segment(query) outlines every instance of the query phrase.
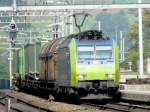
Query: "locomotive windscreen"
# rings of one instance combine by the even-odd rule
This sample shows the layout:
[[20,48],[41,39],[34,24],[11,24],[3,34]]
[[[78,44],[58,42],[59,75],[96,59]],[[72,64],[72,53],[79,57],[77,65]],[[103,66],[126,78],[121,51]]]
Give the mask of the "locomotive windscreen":
[[93,42],[89,43],[80,42],[80,45],[78,42],[77,49],[77,59],[78,63],[91,64],[98,64],[103,62],[104,63],[108,63],[113,62],[113,45],[111,44],[107,45],[105,44],[100,44],[96,42],[97,43]]
[[78,58],[81,59],[90,59],[94,58],[94,46],[78,46],[78,51],[77,49],[78,53]]
[[96,53],[95,58],[98,59],[103,59],[112,58],[112,46],[96,46],[96,50],[95,51]]

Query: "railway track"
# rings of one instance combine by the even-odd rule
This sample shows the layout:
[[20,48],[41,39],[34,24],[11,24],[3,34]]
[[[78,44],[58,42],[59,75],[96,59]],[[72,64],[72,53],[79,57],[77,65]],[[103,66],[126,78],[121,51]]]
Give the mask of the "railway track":
[[[3,94],[8,96],[6,97],[11,99],[11,110],[15,110],[15,112],[99,112],[99,110],[98,109],[94,109],[83,107],[79,105],[76,105],[63,102],[53,101],[51,102],[45,99],[32,95],[21,92],[12,91],[8,90],[0,90],[0,93],[5,93]],[[4,106],[5,104],[4,100],[0,100],[0,104],[1,102]],[[106,112],[108,111],[104,111],[102,112]]]
[[5,103],[6,98],[9,98],[10,100],[10,108],[12,111],[19,112],[54,112],[48,109],[46,109],[36,105],[34,105],[28,102],[26,102],[18,98],[13,97],[13,96],[8,95],[6,96],[5,97],[5,98],[1,100],[0,101],[0,105],[1,103],[4,107],[5,105],[6,101]]
[[108,110],[112,112],[150,112],[150,106],[144,105],[139,105],[135,104],[137,105],[128,103],[120,102],[119,103],[111,102],[106,104],[100,105],[102,104],[87,103],[83,102],[85,103],[82,103],[82,105],[87,107],[96,108],[100,110]]
[[[100,112],[98,111],[107,112],[150,112],[150,106],[149,106],[145,104],[145,105],[141,103],[130,101],[125,100],[127,101],[122,100],[118,103],[112,101],[112,99],[108,99],[108,98],[100,100],[83,100],[79,105],[77,108],[75,105],[67,104],[59,102],[46,102],[46,100],[29,95],[24,94],[26,93],[22,93],[14,92],[14,90],[11,94],[10,90],[6,95],[8,96],[6,97],[11,99],[11,110],[15,111],[16,112],[58,112],[56,111],[65,112],[77,112],[81,111],[86,112]],[[1,98],[0,100],[0,104],[5,105],[5,101],[3,97],[3,101]],[[65,110],[62,110],[63,109]]]

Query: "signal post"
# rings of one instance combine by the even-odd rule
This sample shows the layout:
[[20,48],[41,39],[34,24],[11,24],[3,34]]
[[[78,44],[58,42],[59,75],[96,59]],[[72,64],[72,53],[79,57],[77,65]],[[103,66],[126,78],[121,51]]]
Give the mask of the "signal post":
[[13,19],[13,17],[9,25],[9,59],[8,57],[9,63],[9,68],[10,82],[10,89],[12,86],[12,59],[13,61],[12,52],[12,48],[14,45],[14,40],[17,36],[17,27],[16,23]]

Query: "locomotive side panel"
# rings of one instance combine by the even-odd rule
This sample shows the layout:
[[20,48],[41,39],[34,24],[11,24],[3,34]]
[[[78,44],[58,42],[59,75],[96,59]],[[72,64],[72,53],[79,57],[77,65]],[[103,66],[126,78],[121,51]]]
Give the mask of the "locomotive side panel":
[[76,60],[76,44],[75,39],[72,39],[69,45],[70,61],[70,65],[71,79],[71,83],[70,83],[72,87],[76,87],[78,82],[76,74],[76,63],[77,65]]
[[116,72],[115,76],[116,76],[115,82],[118,87],[119,87],[119,83],[120,75],[120,71],[119,67],[120,69],[119,64],[119,48],[116,42],[115,45],[115,68]]
[[70,86],[71,75],[70,72],[70,65],[69,52],[68,48],[61,48],[63,49],[59,49],[58,60],[57,67],[56,76],[56,80],[59,86],[66,86],[66,87]]
[[71,77],[70,66],[70,55],[68,46],[71,40],[72,39],[67,39],[61,43],[58,50],[57,62],[56,67],[57,68],[56,71],[56,80],[59,86],[66,86],[66,87],[70,86]]

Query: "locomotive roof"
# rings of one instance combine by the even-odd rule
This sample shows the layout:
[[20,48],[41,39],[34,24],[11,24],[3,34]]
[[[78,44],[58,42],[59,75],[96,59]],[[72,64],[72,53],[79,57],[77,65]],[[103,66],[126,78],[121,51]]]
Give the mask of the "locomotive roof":
[[102,40],[92,41],[94,40],[88,41],[76,40],[77,44],[80,45],[112,45],[113,44],[113,40],[111,39],[104,39],[106,40]]
[[86,31],[79,33],[68,36],[71,38],[78,38],[80,40],[97,40],[104,39],[104,37],[102,31],[94,30],[90,30]]
[[79,40],[92,40],[90,41],[95,40],[101,40],[105,39],[103,37],[103,33],[101,31],[93,30],[87,30],[89,31],[85,31],[77,34],[73,34],[66,37],[60,38],[55,39],[43,46],[40,52],[39,57],[41,57],[41,58],[49,55],[50,56],[51,56],[56,52],[59,47],[64,41],[69,40],[72,38],[75,38]]

